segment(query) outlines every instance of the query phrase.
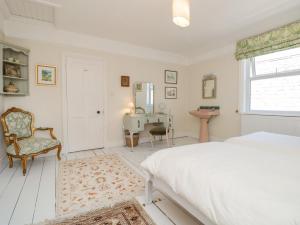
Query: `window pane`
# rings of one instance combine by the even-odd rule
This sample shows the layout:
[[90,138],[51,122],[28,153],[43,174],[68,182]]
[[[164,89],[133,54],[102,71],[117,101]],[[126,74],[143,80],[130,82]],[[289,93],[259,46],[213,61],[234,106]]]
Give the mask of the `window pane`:
[[251,81],[251,101],[250,108],[251,110],[274,111],[289,111],[296,112],[296,111],[300,112],[300,74],[296,76],[279,77],[266,79],[254,80]]
[[255,65],[256,75],[261,75],[273,73],[279,73],[283,72],[296,70],[300,70],[300,48],[296,48],[292,49],[269,54],[264,55],[255,57]]

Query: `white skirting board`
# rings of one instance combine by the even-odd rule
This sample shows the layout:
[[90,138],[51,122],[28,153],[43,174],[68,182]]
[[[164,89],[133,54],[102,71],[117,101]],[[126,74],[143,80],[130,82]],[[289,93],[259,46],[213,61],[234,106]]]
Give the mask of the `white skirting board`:
[[246,114],[241,116],[241,131],[242,135],[250,133],[259,131],[263,131],[291,135],[296,136],[300,136],[300,117],[294,117],[274,116],[252,115],[248,115]]

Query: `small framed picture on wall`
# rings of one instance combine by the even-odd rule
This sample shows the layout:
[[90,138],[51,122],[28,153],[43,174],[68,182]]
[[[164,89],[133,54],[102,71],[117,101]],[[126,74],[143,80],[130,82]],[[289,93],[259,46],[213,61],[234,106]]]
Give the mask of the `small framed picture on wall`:
[[168,84],[177,84],[178,74],[178,72],[177,71],[165,70],[165,83]]
[[165,87],[165,99],[177,99],[177,87]]
[[42,65],[37,65],[36,68],[36,81],[37,85],[56,85],[56,66]]
[[129,87],[130,85],[130,77],[128,76],[121,76],[121,87]]

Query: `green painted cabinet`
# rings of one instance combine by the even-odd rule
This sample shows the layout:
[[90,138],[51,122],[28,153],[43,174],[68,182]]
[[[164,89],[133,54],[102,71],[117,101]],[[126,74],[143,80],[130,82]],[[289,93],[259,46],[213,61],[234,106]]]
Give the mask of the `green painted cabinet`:
[[0,93],[7,96],[25,96],[29,95],[29,50],[16,46],[6,43],[1,42],[0,45],[1,53],[0,51],[0,56],[2,63],[0,70],[0,89],[1,87]]

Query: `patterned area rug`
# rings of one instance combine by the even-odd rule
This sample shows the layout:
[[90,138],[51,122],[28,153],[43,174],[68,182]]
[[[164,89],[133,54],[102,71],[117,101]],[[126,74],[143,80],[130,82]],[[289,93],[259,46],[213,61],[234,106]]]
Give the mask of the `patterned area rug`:
[[121,203],[117,205],[112,208],[92,211],[72,218],[51,221],[47,221],[39,224],[40,225],[155,225],[150,218],[136,200],[132,200],[127,202]]
[[86,211],[92,209],[98,209],[110,207],[117,203],[125,201],[142,194],[144,190],[144,179],[140,176],[124,161],[117,154],[112,154],[108,155],[103,155],[90,158],[74,160],[69,160],[61,162],[59,169],[57,188],[56,206],[57,216],[67,215],[76,212]]

